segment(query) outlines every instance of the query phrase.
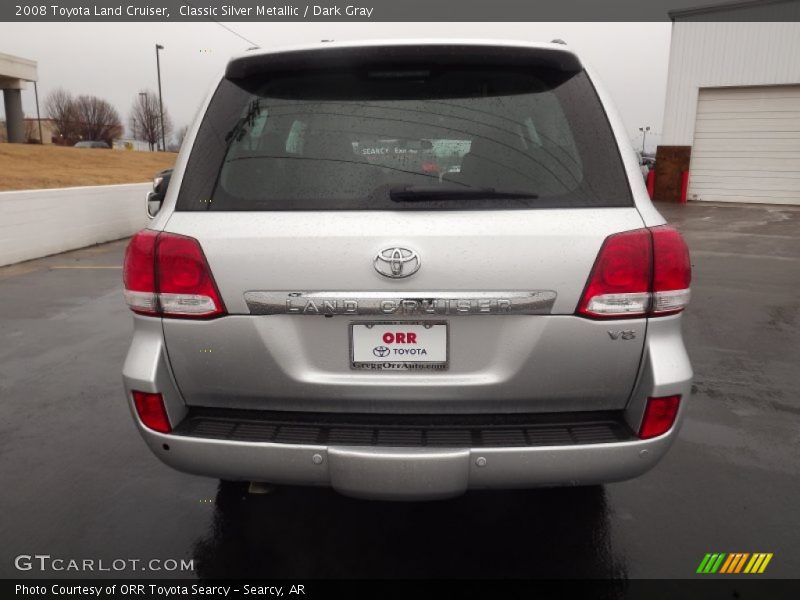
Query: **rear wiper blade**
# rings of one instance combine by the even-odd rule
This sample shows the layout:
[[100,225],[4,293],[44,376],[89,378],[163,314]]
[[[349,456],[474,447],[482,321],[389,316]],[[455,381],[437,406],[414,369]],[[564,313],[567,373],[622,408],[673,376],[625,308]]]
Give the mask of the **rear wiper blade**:
[[527,191],[499,190],[491,188],[456,187],[444,186],[405,186],[390,189],[390,198],[397,202],[407,202],[437,200],[458,200],[511,199],[537,199],[538,195]]

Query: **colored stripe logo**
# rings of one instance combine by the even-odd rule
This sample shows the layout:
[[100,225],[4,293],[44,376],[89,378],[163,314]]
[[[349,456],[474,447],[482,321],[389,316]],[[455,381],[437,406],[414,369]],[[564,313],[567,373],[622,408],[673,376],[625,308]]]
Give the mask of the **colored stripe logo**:
[[773,557],[773,553],[707,553],[702,560],[695,573],[702,574],[763,574],[767,566]]

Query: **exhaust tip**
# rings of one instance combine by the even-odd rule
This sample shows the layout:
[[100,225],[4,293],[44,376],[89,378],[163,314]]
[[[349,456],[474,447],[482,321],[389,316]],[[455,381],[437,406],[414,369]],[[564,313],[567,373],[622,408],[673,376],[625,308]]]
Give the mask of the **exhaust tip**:
[[266,495],[271,493],[275,491],[276,486],[267,483],[261,482],[250,482],[248,489],[248,493],[254,495]]

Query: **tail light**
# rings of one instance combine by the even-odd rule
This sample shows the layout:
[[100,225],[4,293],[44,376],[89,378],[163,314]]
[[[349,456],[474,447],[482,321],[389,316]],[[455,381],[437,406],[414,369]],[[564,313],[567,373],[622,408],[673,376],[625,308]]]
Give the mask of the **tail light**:
[[602,246],[592,270],[578,310],[579,314],[594,317],[615,317],[626,316],[631,317],[645,315],[649,307],[652,255],[652,246],[650,233],[647,228],[608,236]]
[[133,236],[126,250],[123,272],[124,292],[126,300],[131,310],[140,314],[154,315],[158,314],[155,275],[155,243],[159,233],[151,230],[144,230]]
[[687,306],[690,298],[691,266],[688,248],[679,232],[670,227],[662,226],[651,229],[653,239],[654,263],[652,315],[664,315],[678,313]]
[[663,397],[654,397],[648,398],[641,426],[637,437],[643,439],[647,439],[659,436],[665,433],[671,429],[674,423],[678,412],[681,396],[678,395]]
[[158,393],[149,393],[138,391],[132,391],[136,411],[142,423],[148,428],[161,433],[168,433],[172,430],[168,419],[162,395]]
[[593,267],[577,309],[577,314],[585,317],[613,319],[674,314],[684,309],[688,303],[690,295],[691,268],[687,246],[679,232],[668,226],[661,226],[630,231],[612,235],[605,240]]
[[123,274],[126,302],[135,313],[156,316],[188,318],[211,318],[225,314],[225,309],[206,259],[198,241],[193,238],[170,233],[144,230],[133,237],[126,251]]

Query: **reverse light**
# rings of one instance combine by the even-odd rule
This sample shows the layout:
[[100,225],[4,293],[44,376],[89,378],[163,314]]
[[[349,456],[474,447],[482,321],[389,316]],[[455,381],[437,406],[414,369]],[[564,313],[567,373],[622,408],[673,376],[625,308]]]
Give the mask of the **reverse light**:
[[662,397],[652,397],[648,398],[643,418],[638,435],[639,439],[648,439],[662,435],[671,429],[675,421],[678,412],[681,396],[678,395]]
[[635,230],[612,235],[606,238],[599,252],[576,311],[578,315],[598,319],[615,319],[648,316],[663,316],[680,312],[688,304],[690,293],[691,268],[688,249],[680,233],[667,225]]
[[211,318],[225,314],[225,308],[198,240],[190,237],[169,233],[143,230],[133,237],[126,251],[123,275],[126,300],[131,310],[143,315],[188,318]]
[[148,428],[161,433],[168,433],[172,430],[168,419],[162,395],[159,393],[150,393],[138,391],[132,391],[136,411],[143,425]]

